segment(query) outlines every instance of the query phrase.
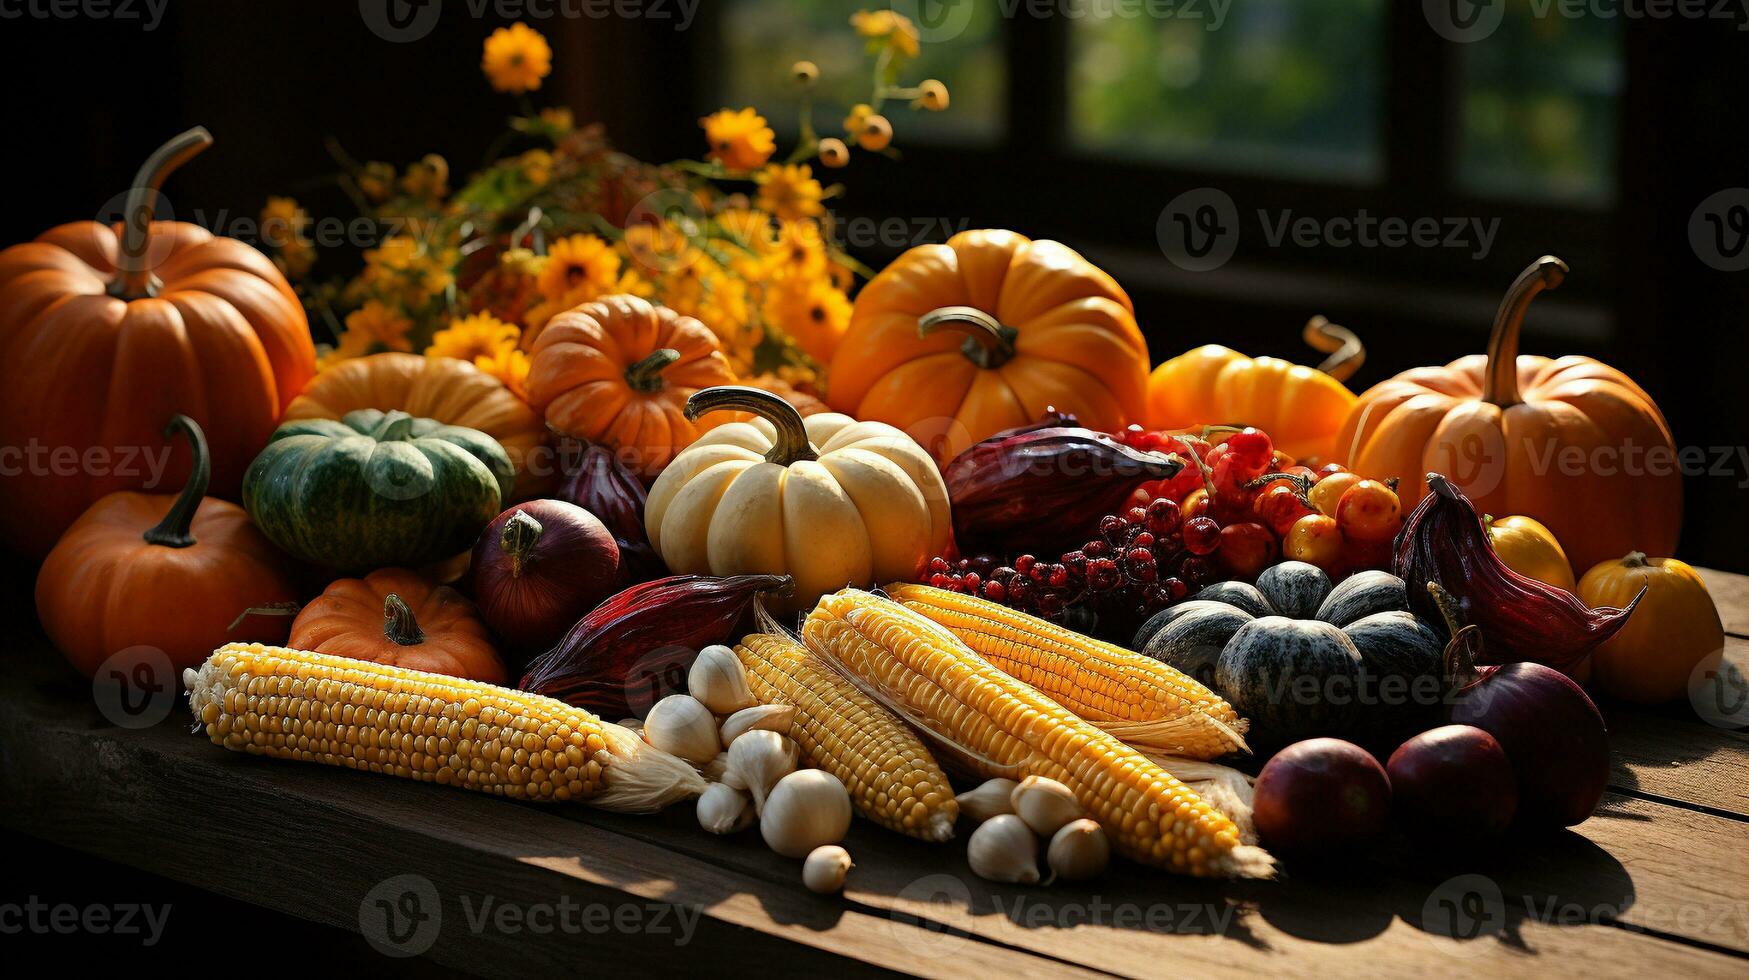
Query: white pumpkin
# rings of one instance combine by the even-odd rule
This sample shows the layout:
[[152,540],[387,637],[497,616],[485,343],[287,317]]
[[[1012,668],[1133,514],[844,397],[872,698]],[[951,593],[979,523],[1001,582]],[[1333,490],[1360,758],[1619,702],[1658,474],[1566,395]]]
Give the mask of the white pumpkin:
[[858,421],[840,413],[821,413],[804,419],[780,397],[755,388],[728,386],[700,390],[689,399],[685,413],[690,419],[718,409],[751,412],[755,418],[714,427],[676,456],[651,487],[645,510],[648,539],[674,574],[789,574],[796,589],[781,610],[809,609],[821,595],[849,586],[860,587],[913,578],[931,556],[942,553],[950,541],[951,523],[946,488],[931,456],[902,431],[884,423]]

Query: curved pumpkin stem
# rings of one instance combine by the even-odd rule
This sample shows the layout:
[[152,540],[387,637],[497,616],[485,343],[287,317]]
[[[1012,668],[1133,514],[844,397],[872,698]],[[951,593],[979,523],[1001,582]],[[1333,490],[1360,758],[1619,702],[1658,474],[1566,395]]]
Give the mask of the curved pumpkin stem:
[[1630,552],[1620,560],[1621,565],[1626,568],[1642,568],[1651,566],[1647,555],[1643,552],[1635,550]]
[[1318,370],[1343,383],[1364,365],[1366,357],[1365,345],[1354,332],[1330,321],[1322,315],[1316,315],[1309,320],[1302,333],[1302,339],[1310,347],[1328,355],[1318,366]]
[[150,155],[137,173],[124,204],[122,238],[117,263],[122,275],[111,289],[111,294],[124,299],[133,299],[155,295],[159,286],[147,262],[151,228],[159,198],[159,190],[169,174],[214,143],[213,138],[204,127],[197,126],[167,141]]
[[1016,353],[1014,342],[1019,333],[1015,329],[1004,325],[983,310],[966,306],[951,306],[936,309],[918,318],[918,334],[922,338],[940,330],[963,334],[967,337],[961,347],[962,355],[984,370],[998,368],[1010,360]]
[[191,531],[191,523],[208,489],[211,471],[209,450],[203,431],[191,418],[178,414],[172,418],[163,431],[166,439],[181,431],[188,439],[191,447],[192,461],[190,476],[170,509],[159,523],[146,531],[142,536],[147,543],[177,548],[185,548],[195,544],[196,540]]
[[1516,365],[1522,321],[1531,302],[1541,291],[1560,287],[1569,269],[1563,260],[1546,254],[1534,262],[1517,277],[1506,294],[1494,320],[1487,351],[1487,363],[1482,400],[1501,407],[1508,407],[1521,402]]
[[418,624],[410,607],[397,594],[391,593],[385,596],[384,605],[384,622],[383,633],[393,642],[401,646],[419,645],[427,639]]
[[384,415],[369,435],[378,442],[405,441],[413,438],[411,431],[415,418],[409,414],[398,410],[392,410]]
[[625,382],[634,392],[651,393],[659,391],[666,387],[666,382],[661,376],[661,372],[680,358],[680,352],[671,348],[662,348],[654,351],[642,359],[629,366],[624,373]]
[[811,444],[802,417],[793,406],[776,394],[749,386],[718,386],[697,391],[689,397],[684,410],[685,417],[692,422],[708,412],[724,410],[746,411],[769,421],[777,431],[772,448],[764,457],[767,461],[786,466],[799,461],[818,459],[818,454]]
[[538,520],[518,508],[505,524],[500,533],[499,545],[511,561],[511,574],[513,578],[520,578],[544,532],[544,528]]

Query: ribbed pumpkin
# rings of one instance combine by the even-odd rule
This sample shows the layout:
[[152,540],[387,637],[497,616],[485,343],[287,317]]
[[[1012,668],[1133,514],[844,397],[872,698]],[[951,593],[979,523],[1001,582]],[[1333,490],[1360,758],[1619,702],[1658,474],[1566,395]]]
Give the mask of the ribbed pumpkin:
[[1316,458],[1328,461],[1334,458],[1335,439],[1356,399],[1343,382],[1363,365],[1366,351],[1356,335],[1322,317],[1315,317],[1304,329],[1306,343],[1331,355],[1315,369],[1269,356],[1252,358],[1220,345],[1204,345],[1160,364],[1149,376],[1147,426],[1155,430],[1181,430],[1209,424],[1252,425],[1269,433],[1276,447],[1299,460]]
[[807,609],[822,595],[847,585],[912,579],[926,559],[943,551],[952,536],[947,493],[937,468],[926,452],[902,432],[879,422],[860,422],[833,412],[803,418],[775,394],[745,386],[709,388],[692,396],[686,410],[692,417],[719,410],[751,412],[758,418],[751,422],[732,422],[713,429],[677,457],[652,486],[645,510],[649,540],[673,572],[717,575],[788,574],[796,583],[784,609]]
[[191,444],[194,467],[180,495],[159,495],[125,491],[110,494],[96,503],[71,526],[42,564],[36,581],[36,605],[44,630],[75,667],[90,677],[109,656],[140,645],[164,651],[176,669],[198,667],[216,647],[229,642],[279,642],[286,636],[286,617],[272,614],[272,606],[294,606],[299,596],[284,558],[250,522],[242,507],[204,495],[210,474],[209,453],[199,425],[178,415],[164,431],[184,434]]
[[239,241],[215,236],[194,224],[151,220],[166,175],[213,142],[206,130],[197,127],[163,145],[145,162],[125,203],[126,228],[90,222],[67,223],[0,253],[0,444],[43,455],[6,478],[8,507],[0,508],[0,533],[8,544],[41,557],[87,506],[113,491],[179,484],[191,473],[191,459],[178,447],[161,474],[146,459],[172,450],[159,429],[171,415],[185,414],[203,427],[212,449],[211,492],[235,499],[247,464],[266,442],[281,412],[315,372],[315,353],[302,305],[270,259]]
[[904,253],[866,285],[856,299],[850,326],[832,361],[828,402],[834,410],[860,419],[885,422],[906,430],[944,462],[993,433],[1037,421],[1050,408],[1075,415],[1084,426],[1110,432],[1145,417],[1148,353],[1128,296],[1114,279],[1065,246],[1051,241],[1033,241],[1007,230],[964,231],[943,244],[920,245]]
[[270,540],[287,552],[328,568],[364,570],[396,565],[417,565],[439,561],[471,548],[481,530],[497,515],[514,477],[509,459],[495,441],[479,431],[393,412],[366,409],[348,413],[343,420],[307,419],[283,424],[246,474],[243,493],[247,510]]
[[1717,657],[1724,645],[1723,623],[1702,579],[1688,564],[1674,558],[1651,558],[1637,551],[1624,557],[1600,563],[1587,571],[1577,586],[1577,596],[1591,607],[1622,607],[1646,590],[1624,627],[1591,653],[1591,685],[1609,696],[1638,703],[1657,704],[1679,699],[1689,692],[1696,666],[1710,657]]
[[1652,398],[1623,373],[1588,357],[1568,356],[1557,359],[1517,354],[1522,319],[1534,296],[1563,282],[1568,266],[1546,255],[1517,277],[1496,315],[1487,354],[1465,356],[1443,367],[1414,368],[1361,394],[1336,442],[1350,468],[1376,478],[1398,477],[1404,510],[1412,508],[1426,493],[1423,474],[1440,472],[1469,495],[1481,512],[1531,516],[1553,531],[1576,568],[1586,568],[1639,546],[1666,554],[1675,548],[1681,523],[1682,489],[1671,432]]
[[399,411],[417,417],[484,432],[502,447],[517,471],[511,500],[539,497],[558,485],[557,463],[547,447],[550,434],[537,414],[498,380],[460,359],[387,352],[343,361],[321,372],[286,410],[283,421],[306,419],[339,419],[356,410]]
[[687,398],[700,389],[733,383],[736,377],[714,334],[702,322],[632,295],[614,295],[581,305],[552,318],[534,340],[527,390],[531,407],[544,414],[547,423],[562,433],[615,448],[620,459],[646,479],[652,479],[704,430],[685,414]]
[[433,583],[406,569],[385,567],[359,579],[341,579],[330,584],[322,594],[302,609],[292,625],[288,644],[291,648],[499,684],[507,683],[506,670],[474,605],[454,589]]

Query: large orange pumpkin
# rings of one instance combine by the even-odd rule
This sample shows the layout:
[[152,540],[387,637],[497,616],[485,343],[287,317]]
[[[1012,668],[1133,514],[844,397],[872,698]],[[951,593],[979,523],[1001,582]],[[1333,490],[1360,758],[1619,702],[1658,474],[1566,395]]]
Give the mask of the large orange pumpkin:
[[1160,364],[1149,377],[1147,425],[1152,429],[1176,430],[1211,424],[1251,425],[1268,432],[1277,448],[1298,459],[1333,459],[1335,439],[1356,399],[1343,382],[1364,363],[1365,351],[1357,335],[1318,316],[1309,321],[1303,335],[1308,344],[1331,355],[1315,369],[1269,356],[1252,358],[1220,345],[1204,345]]
[[1145,416],[1148,353],[1128,296],[1115,280],[1061,243],[1032,240],[1008,230],[964,231],[943,244],[918,245],[899,257],[865,286],[856,300],[850,326],[833,359],[827,398],[833,409],[859,419],[885,422],[906,430],[943,462],[996,431],[1036,421],[1050,407],[1076,415],[1084,426],[1111,432]]
[[34,598],[44,630],[77,669],[90,677],[108,657],[139,646],[162,650],[176,669],[198,667],[215,648],[229,642],[280,642],[286,635],[288,618],[274,613],[275,607],[295,607],[299,595],[286,561],[236,504],[204,496],[210,474],[208,450],[198,424],[178,415],[164,432],[185,434],[191,445],[195,466],[181,494],[112,493],[96,503],[70,527],[40,566]]
[[338,579],[299,613],[291,628],[288,644],[291,648],[500,684],[507,682],[507,671],[474,604],[454,589],[433,583],[414,572],[396,567],[375,570],[362,579]]
[[188,223],[152,221],[159,188],[169,172],[212,143],[205,129],[195,128],[164,145],[145,162],[125,203],[125,227],[78,221],[51,229],[35,240],[0,251],[0,445],[21,455],[5,480],[7,505],[0,508],[0,533],[11,546],[40,557],[90,504],[114,491],[176,485],[190,474],[187,450],[172,448],[159,431],[164,419],[182,413],[203,426],[212,450],[212,492],[235,499],[244,469],[270,436],[280,413],[315,372],[315,353],[302,305],[275,265],[255,248]]
[[1534,296],[1563,282],[1568,267],[1556,257],[1544,256],[1516,279],[1496,316],[1487,354],[1465,356],[1443,367],[1415,368],[1375,386],[1360,397],[1337,439],[1338,452],[1345,452],[1350,468],[1376,478],[1398,477],[1405,510],[1425,495],[1424,473],[1441,472],[1466,492],[1481,512],[1530,516],[1550,528],[1578,569],[1636,549],[1668,554],[1676,546],[1682,510],[1681,480],[1670,430],[1652,398],[1622,372],[1585,356],[1551,358],[1518,354],[1520,324]]
[[547,450],[549,432],[533,410],[495,378],[463,360],[445,357],[424,357],[408,353],[386,352],[343,361],[321,372],[285,412],[284,421],[311,418],[340,419],[355,409],[400,410],[410,415],[485,432],[504,448],[517,472],[513,500],[530,499],[550,491],[557,484],[558,466],[553,454]]
[[735,375],[713,332],[701,321],[631,295],[613,295],[575,307],[552,318],[535,338],[527,384],[530,406],[544,413],[547,424],[567,435],[613,447],[627,466],[647,479],[654,478],[673,458],[715,422],[700,425],[686,419],[686,400],[699,389],[736,383]]

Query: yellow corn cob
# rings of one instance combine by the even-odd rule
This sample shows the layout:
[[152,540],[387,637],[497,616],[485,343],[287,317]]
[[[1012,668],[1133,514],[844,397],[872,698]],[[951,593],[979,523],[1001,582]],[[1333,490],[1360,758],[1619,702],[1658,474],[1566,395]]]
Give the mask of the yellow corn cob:
[[1242,843],[1237,826],[1158,765],[1026,684],[997,669],[941,627],[894,602],[859,590],[847,589],[822,598],[804,622],[803,634],[808,647],[891,700],[900,715],[935,735],[957,752],[961,762],[983,777],[1045,776],[1068,786],[1082,806],[1106,830],[1118,852],[1141,862],[1196,876],[1261,876],[1269,873],[1273,862],[1262,849]]
[[750,687],[761,703],[791,704],[798,710],[790,731],[812,765],[835,775],[848,789],[857,813],[892,830],[935,843],[952,839],[959,808],[947,778],[921,740],[897,718],[797,642],[784,635],[761,633],[746,636],[734,650],[747,670]]
[[1206,760],[1248,749],[1242,737],[1249,727],[1228,702],[1194,679],[1151,657],[1091,638],[989,600],[922,585],[896,583],[885,590],[894,600],[945,628],[997,668],[1034,687],[1073,712],[1135,747],[1153,752]]
[[366,770],[534,801],[584,800],[595,806],[626,812],[649,812],[702,792],[707,783],[686,762],[646,744],[635,734],[555,699],[460,678],[327,655],[253,644],[230,644],[215,651],[199,669],[184,672],[191,709],[213,743],[232,750]]

